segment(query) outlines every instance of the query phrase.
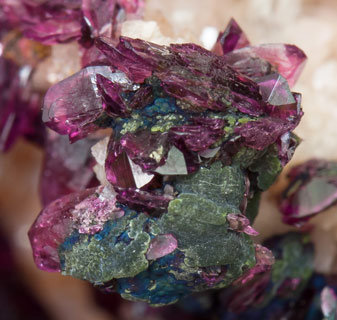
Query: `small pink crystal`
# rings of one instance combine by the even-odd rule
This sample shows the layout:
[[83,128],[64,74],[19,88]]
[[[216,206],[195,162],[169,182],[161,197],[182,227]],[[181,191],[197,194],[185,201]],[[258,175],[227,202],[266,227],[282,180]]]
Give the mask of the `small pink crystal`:
[[[245,74],[250,73],[248,66],[251,68],[256,68],[255,72],[255,76],[258,76],[256,70],[260,69],[260,76],[267,75],[272,73],[269,67],[263,63],[264,60],[276,68],[278,73],[279,73],[287,80],[290,87],[293,87],[300,75],[304,67],[307,58],[303,51],[294,45],[282,44],[263,44],[265,45],[251,46],[235,50],[229,53],[224,56],[227,62],[236,70]],[[262,58],[262,61],[258,60]]]
[[225,54],[234,50],[242,48],[248,46],[250,43],[245,34],[240,27],[236,21],[232,17],[226,28],[224,32],[219,34],[216,45],[213,50],[218,55]]
[[248,218],[242,214],[227,214],[227,219],[229,223],[230,228],[238,232],[243,232],[247,234],[252,236],[256,236],[259,234],[254,228],[250,226],[250,222]]
[[178,245],[177,241],[173,235],[171,234],[164,234],[156,236],[154,239],[151,240],[148,251],[147,250],[146,258],[149,260],[155,260],[171,253],[176,249]]

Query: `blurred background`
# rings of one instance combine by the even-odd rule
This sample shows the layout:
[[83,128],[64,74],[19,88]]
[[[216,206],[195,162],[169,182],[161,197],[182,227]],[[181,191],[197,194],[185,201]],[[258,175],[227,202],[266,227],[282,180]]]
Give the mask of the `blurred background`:
[[[157,22],[161,32],[165,37],[198,43],[210,48],[215,41],[218,31],[223,30],[231,17],[235,18],[253,44],[282,42],[297,45],[308,55],[308,62],[302,75],[294,90],[303,94],[303,107],[305,114],[299,127],[295,131],[303,140],[294,157],[272,189],[264,195],[259,215],[255,225],[262,239],[272,234],[285,232],[291,228],[283,225],[276,204],[281,191],[284,187],[286,171],[292,166],[310,158],[316,157],[337,160],[337,40],[337,2],[333,0],[169,0],[146,0],[145,20]],[[41,209],[38,189],[43,153],[39,148],[20,139],[9,152],[0,156],[0,319],[90,320],[117,319],[162,319],[161,309],[150,309],[143,304],[122,301],[118,295],[104,295],[84,282],[59,275],[40,271],[34,266],[27,231]],[[333,207],[313,219],[316,226],[314,237],[316,252],[316,269],[321,272],[333,274],[337,272],[337,217],[337,207]],[[36,75],[36,85],[46,87],[77,71],[80,67],[76,57],[76,45],[55,45],[51,58],[47,60]],[[165,309],[167,319],[175,314],[174,307]],[[181,319],[189,319],[185,316]]]

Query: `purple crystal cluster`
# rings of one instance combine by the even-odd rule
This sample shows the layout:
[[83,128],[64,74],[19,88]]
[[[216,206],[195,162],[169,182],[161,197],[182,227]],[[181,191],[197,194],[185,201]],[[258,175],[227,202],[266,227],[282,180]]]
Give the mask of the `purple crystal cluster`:
[[[211,52],[192,43],[163,46],[137,39],[122,37],[117,41],[104,36],[99,31],[95,35],[94,48],[104,57],[50,88],[44,97],[43,120],[49,128],[62,135],[67,135],[78,151],[69,152],[60,137],[50,137],[55,155],[45,163],[44,181],[48,182],[48,168],[54,167],[59,157],[70,160],[59,169],[67,173],[60,185],[70,191],[80,190],[49,203],[55,196],[45,200],[46,205],[31,228],[29,234],[36,264],[43,270],[56,271],[92,282],[108,291],[115,290],[127,299],[147,301],[150,305],[164,305],[172,303],[191,293],[248,282],[258,276],[270,272],[274,261],[273,255],[267,248],[254,244],[252,238],[258,234],[251,226],[257,213],[260,194],[271,186],[284,166],[291,158],[299,140],[292,132],[298,124],[302,115],[300,94],[291,92],[290,86],[296,81],[306,59],[304,53],[295,46],[279,44],[252,46],[233,19]],[[95,166],[101,185],[91,188],[91,157],[87,154],[98,130],[112,128],[110,139],[99,143],[101,147]]]
[[139,14],[143,6],[143,0],[71,0],[1,0],[0,4],[8,20],[13,24],[18,25],[25,36],[48,45],[82,39],[83,41],[87,41],[91,38],[101,35],[112,36],[118,27],[118,24],[128,15],[135,15]]
[[40,182],[42,201],[44,205],[64,195],[99,185],[92,169],[96,162],[90,154],[90,147],[99,140],[95,138],[84,139],[71,146],[66,138],[46,130],[41,118],[42,98],[44,94],[34,81],[35,72],[41,62],[50,55],[51,49],[50,45],[77,40],[81,46],[82,64],[88,65],[103,57],[97,48],[92,46],[95,38],[101,35],[105,35],[113,38],[119,34],[121,23],[127,18],[137,18],[142,14],[143,4],[142,0],[76,1],[36,1],[32,0],[16,1],[0,0],[0,71],[1,75],[0,80],[0,151],[7,151],[19,137],[23,137],[37,144],[45,150],[44,166]]

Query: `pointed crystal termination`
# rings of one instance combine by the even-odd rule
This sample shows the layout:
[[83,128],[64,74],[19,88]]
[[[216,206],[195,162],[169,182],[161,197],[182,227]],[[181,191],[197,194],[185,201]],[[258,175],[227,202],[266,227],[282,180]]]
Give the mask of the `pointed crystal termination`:
[[307,58],[303,51],[294,45],[282,44],[265,44],[257,46],[251,46],[235,50],[225,55],[224,57],[227,63],[231,65],[234,69],[246,75],[254,78],[257,77],[261,77],[273,73],[272,67],[273,68],[288,81],[289,86],[293,87],[300,75],[304,67]]
[[236,49],[239,49],[251,45],[245,34],[240,27],[236,21],[232,17],[224,32],[219,34],[216,44],[212,51],[219,55],[226,54]]
[[[108,144],[107,153],[107,157],[105,163],[105,167],[106,175],[107,179],[113,186],[121,188],[140,188],[144,186],[150,182],[154,176],[154,175],[142,170],[142,167],[136,164],[131,158],[128,154],[129,149],[124,149],[124,146],[129,146],[125,143],[123,146],[123,141],[115,141],[112,136]],[[136,147],[131,145],[130,147]],[[136,151],[136,149],[130,151]]]
[[227,214],[227,219],[229,223],[230,228],[237,231],[238,232],[243,232],[247,234],[252,236],[256,236],[259,234],[254,228],[250,226],[250,222],[248,218],[242,214]]
[[270,105],[277,106],[292,104],[296,102],[291,92],[288,84],[286,80],[281,75],[277,74],[271,74],[261,78],[257,81],[259,85],[261,94],[264,101],[269,103]]
[[316,160],[310,160],[300,165],[295,167],[290,171],[289,176],[290,182],[287,188],[284,192],[280,207],[283,214],[283,220],[285,223],[294,225],[301,226],[313,216],[326,209],[337,201],[337,164],[336,162],[314,159]]

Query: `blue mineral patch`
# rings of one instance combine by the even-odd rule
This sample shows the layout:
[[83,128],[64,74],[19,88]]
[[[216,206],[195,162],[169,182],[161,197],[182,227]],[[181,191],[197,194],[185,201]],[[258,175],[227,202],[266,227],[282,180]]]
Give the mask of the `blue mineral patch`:
[[81,235],[80,234],[76,229],[70,236],[66,238],[64,242],[60,245],[59,249],[62,250],[71,250],[74,244],[78,242],[80,238]]
[[152,117],[159,114],[164,115],[171,113],[175,113],[178,111],[178,107],[176,106],[175,99],[171,97],[172,98],[158,98],[154,100],[154,103],[147,106],[143,109],[138,112],[147,117]]
[[175,269],[175,260],[179,259],[179,252],[176,252],[159,259],[153,262],[146,271],[144,271],[132,278],[121,278],[117,280],[117,292],[127,299],[132,300],[138,300],[145,301],[154,306],[158,306],[170,304],[191,293],[193,288],[189,286],[189,281],[179,280],[175,278],[174,274],[170,273]]
[[113,128],[117,135],[122,135],[128,132],[134,133],[139,130],[148,129],[155,132],[156,131],[166,132],[170,127],[186,123],[188,115],[179,107],[176,104],[176,100],[171,97],[157,97],[152,103],[141,109],[133,110],[129,118],[117,118],[113,124]]
[[122,242],[128,245],[132,240],[129,236],[127,232],[128,231],[124,231],[123,233],[116,238],[116,243],[121,242]]

